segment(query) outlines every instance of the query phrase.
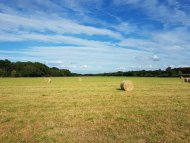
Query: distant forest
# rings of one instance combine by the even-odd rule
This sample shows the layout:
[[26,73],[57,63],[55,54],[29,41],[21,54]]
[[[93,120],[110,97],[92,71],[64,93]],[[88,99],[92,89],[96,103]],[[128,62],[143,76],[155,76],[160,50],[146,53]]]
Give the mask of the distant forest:
[[190,67],[180,68],[173,68],[169,67],[165,69],[167,70],[160,70],[162,69],[151,71],[152,70],[146,71],[147,70],[135,71],[128,71],[124,72],[120,71],[111,73],[89,74],[82,74],[72,73],[67,69],[61,69],[54,67],[49,67],[44,64],[37,62],[12,62],[6,59],[7,60],[0,60],[0,77],[55,77],[74,76],[127,76],[146,77],[177,77],[183,74],[190,74]]
[[44,64],[37,62],[12,62],[6,59],[7,60],[0,60],[0,77],[45,77],[49,76],[54,77],[71,76],[71,72],[69,70],[65,69],[59,69],[55,67],[50,68]]
[[[173,68],[169,67],[167,68],[165,69],[167,70],[160,70],[162,69],[156,70],[151,70],[145,71],[147,70],[133,71],[128,71],[124,72],[120,71],[111,73],[105,73],[97,74],[95,75],[104,76],[127,76],[144,77],[176,77],[183,76],[185,77],[190,75],[190,67],[178,68]],[[92,74],[85,74],[89,76]]]

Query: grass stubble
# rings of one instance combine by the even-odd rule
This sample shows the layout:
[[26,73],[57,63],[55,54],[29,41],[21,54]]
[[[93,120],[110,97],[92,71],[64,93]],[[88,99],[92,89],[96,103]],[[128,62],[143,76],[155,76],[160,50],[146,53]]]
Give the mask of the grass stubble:
[[[121,77],[82,77],[80,82],[77,77],[71,77],[67,78],[52,78],[51,84],[44,82],[43,78],[0,78],[0,142],[4,143],[11,142],[32,142],[30,143],[42,142],[46,143],[51,142],[77,142],[84,143],[88,142],[131,143],[152,143],[156,142],[179,143],[186,143],[190,142],[190,84],[185,83],[177,78],[143,78]],[[133,82],[135,87],[133,91],[127,92],[119,90],[119,85],[122,80],[129,80]]]

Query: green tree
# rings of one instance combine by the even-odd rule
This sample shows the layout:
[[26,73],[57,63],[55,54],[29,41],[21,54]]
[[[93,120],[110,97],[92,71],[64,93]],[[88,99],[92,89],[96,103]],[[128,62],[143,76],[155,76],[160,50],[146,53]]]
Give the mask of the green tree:
[[172,69],[173,68],[169,67],[167,69],[166,67],[167,76],[171,77],[172,75]]
[[179,70],[178,73],[179,76],[183,74],[182,71]]
[[12,70],[11,73],[11,77],[16,77],[17,75],[17,74],[16,70]]
[[5,71],[2,69],[0,69],[0,77],[4,77]]

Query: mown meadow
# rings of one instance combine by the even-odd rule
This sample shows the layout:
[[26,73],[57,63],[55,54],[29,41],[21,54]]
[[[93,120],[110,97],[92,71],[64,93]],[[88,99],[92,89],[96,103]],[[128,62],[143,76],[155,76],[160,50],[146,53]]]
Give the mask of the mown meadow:
[[[154,143],[158,142],[177,143],[186,143],[190,142],[190,83],[184,83],[180,78],[157,78],[113,77],[81,77],[81,79],[77,77],[65,77],[63,78],[51,78],[52,83],[47,83],[47,79],[43,78],[0,78],[0,142],[5,143],[11,142],[46,143],[56,142],[61,143],[73,143],[77,142],[82,143],[91,142],[112,143]],[[119,85],[122,80],[131,80],[135,86],[133,91],[127,92],[120,90]]]

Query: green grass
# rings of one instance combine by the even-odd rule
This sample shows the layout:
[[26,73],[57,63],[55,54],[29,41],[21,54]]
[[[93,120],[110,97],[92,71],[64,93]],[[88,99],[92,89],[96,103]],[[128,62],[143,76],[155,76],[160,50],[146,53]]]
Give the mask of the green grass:
[[[81,83],[76,76],[71,78],[52,78],[52,83],[48,84],[43,78],[0,78],[0,142],[4,143],[11,142],[34,142],[32,143],[42,142],[46,143],[53,142],[67,143],[68,142],[90,143],[94,142],[141,143],[152,143],[156,142],[179,143],[190,143],[190,84],[184,82],[177,78],[138,78],[116,77],[82,77]],[[122,80],[130,80],[134,83],[135,89],[130,92],[126,92],[119,90],[119,85]]]

